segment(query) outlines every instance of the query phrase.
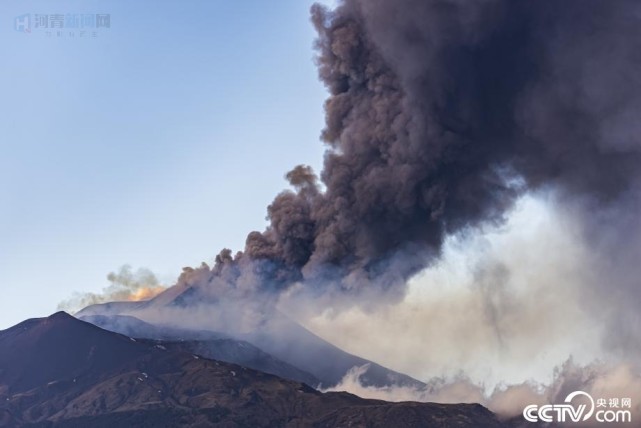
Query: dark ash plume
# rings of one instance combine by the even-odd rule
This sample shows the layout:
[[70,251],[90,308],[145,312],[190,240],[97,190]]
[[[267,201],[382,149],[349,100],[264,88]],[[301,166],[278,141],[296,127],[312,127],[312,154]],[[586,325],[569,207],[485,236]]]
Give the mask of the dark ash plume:
[[641,165],[638,118],[641,111],[641,4],[633,0],[576,0],[552,1],[490,0],[473,2],[458,0],[346,0],[333,11],[314,5],[311,18],[319,34],[317,43],[319,74],[331,94],[326,102],[326,126],[321,137],[329,145],[320,179],[307,166],[299,166],[286,175],[293,189],[280,193],[268,208],[269,225],[265,231],[249,233],[244,251],[233,256],[226,249],[217,257],[215,268],[203,267],[198,275],[213,287],[242,293],[285,289],[299,281],[311,290],[331,288],[357,294],[366,288],[401,295],[406,279],[438,258],[446,235],[500,222],[523,192],[551,187],[566,200],[586,201],[594,206],[611,206],[636,183]]

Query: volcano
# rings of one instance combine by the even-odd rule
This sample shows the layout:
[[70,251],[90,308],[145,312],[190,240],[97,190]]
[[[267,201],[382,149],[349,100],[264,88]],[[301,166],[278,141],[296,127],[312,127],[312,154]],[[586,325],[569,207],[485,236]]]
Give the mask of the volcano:
[[[350,369],[366,365],[369,367],[361,378],[364,386],[383,387],[398,386],[418,388],[425,388],[425,384],[409,376],[387,368],[369,360],[344,351],[311,332],[294,320],[277,311],[243,331],[234,330],[235,322],[215,327],[203,322],[198,329],[174,327],[183,319],[189,319],[194,311],[205,307],[209,313],[215,314],[218,301],[208,300],[207,291],[198,286],[181,287],[177,284],[150,300],[141,302],[114,302],[92,305],[74,314],[78,318],[95,324],[105,329],[139,338],[162,339],[177,341],[219,341],[214,349],[221,350],[221,338],[226,338],[228,347],[257,348],[256,353],[266,353],[256,365],[248,364],[245,352],[228,352],[226,356],[213,352],[210,357],[248,366],[287,378],[316,383],[312,386],[332,387],[338,384]],[[142,320],[137,317],[161,318],[164,323],[158,326]],[[242,302],[230,301],[227,305],[238,305],[238,313],[242,312]],[[269,367],[277,362],[280,367],[275,371]],[[162,316],[167,310],[172,311],[170,316]]]
[[197,427],[332,427],[341,426],[364,427],[507,427],[488,410],[477,404],[390,403],[378,400],[369,400],[341,392],[322,393],[303,383],[287,380],[237,365],[209,359],[149,341],[139,340],[105,330],[77,319],[62,311],[47,318],[32,319],[0,332],[0,426],[7,427]]

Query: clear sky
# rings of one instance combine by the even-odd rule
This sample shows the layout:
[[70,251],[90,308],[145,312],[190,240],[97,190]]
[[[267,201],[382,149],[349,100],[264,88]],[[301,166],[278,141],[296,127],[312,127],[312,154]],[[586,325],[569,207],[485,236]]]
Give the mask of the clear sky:
[[[6,0],[0,3],[0,285],[0,330],[27,318],[48,315],[75,291],[98,291],[107,285],[106,275],[125,264],[152,269],[166,284],[172,282],[184,266],[210,262],[223,246],[241,250],[247,231],[264,228],[267,204],[286,184],[282,176],[299,162],[313,165],[318,171],[324,149],[318,138],[323,124],[323,103],[326,93],[317,77],[312,46],[315,35],[308,15],[312,1],[206,0],[177,1],[81,0]],[[65,15],[76,15],[109,14],[110,27],[75,33],[74,37],[34,26],[42,15]],[[31,33],[16,30],[16,18],[29,13]]]

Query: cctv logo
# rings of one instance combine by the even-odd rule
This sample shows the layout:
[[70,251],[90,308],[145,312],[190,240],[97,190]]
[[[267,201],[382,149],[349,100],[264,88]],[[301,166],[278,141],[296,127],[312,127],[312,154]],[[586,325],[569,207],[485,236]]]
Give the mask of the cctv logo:
[[[590,418],[594,412],[595,405],[594,401],[590,395],[582,391],[575,391],[567,396],[564,402],[569,404],[545,405],[540,407],[536,405],[530,405],[525,408],[523,412],[524,418],[530,422],[538,422],[539,420],[545,422],[565,422],[567,416],[571,422],[577,422],[584,421]],[[590,405],[590,410],[586,413],[587,404],[580,404],[575,408],[571,403],[574,398],[581,395],[585,396],[589,399]]]
[[[600,410],[595,411],[595,403],[592,397],[588,393],[581,391],[575,391],[568,395],[564,401],[566,404],[555,404],[539,406],[537,405],[529,405],[523,411],[523,416],[527,422],[581,422],[586,421],[594,415],[597,422],[631,422],[631,411],[618,409]],[[587,398],[583,403],[576,405],[572,404],[573,399],[582,395]],[[598,400],[604,402],[606,400]]]

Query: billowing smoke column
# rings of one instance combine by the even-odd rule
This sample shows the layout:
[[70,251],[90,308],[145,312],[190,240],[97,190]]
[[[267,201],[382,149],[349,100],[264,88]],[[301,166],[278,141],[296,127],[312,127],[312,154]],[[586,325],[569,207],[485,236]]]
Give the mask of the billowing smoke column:
[[234,255],[223,249],[214,267],[185,272],[182,282],[207,282],[215,289],[248,293],[286,289],[296,282],[316,291],[328,287],[355,295],[367,288],[401,296],[406,279],[438,258],[446,235],[503,221],[506,212],[523,192],[551,187],[564,199],[590,206],[615,207],[636,184],[641,165],[640,119],[641,105],[641,4],[634,0],[567,0],[561,1],[479,0],[344,0],[333,12],[317,5],[312,8],[312,20],[319,34],[317,45],[319,74],[331,94],[326,102],[326,126],[321,137],[329,145],[320,179],[307,166],[298,166],[286,175],[294,190],[281,192],[268,208],[269,225],[265,231],[249,233],[244,251]]

